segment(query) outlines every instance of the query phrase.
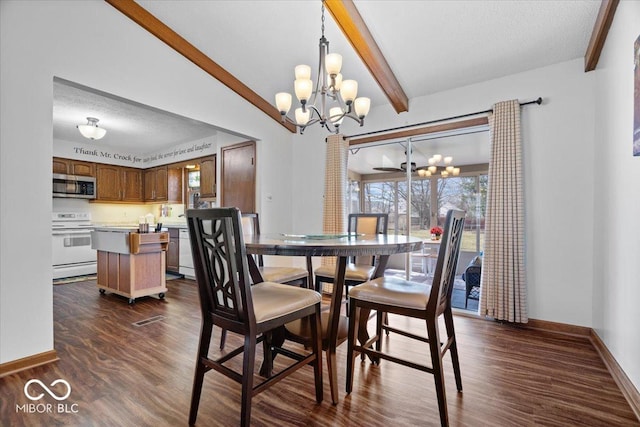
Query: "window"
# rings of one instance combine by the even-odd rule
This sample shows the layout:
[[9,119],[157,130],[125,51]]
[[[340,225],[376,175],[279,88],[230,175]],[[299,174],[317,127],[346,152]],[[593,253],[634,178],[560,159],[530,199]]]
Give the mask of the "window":
[[485,228],[486,196],[488,179],[487,174],[461,177],[439,178],[437,186],[438,190],[437,201],[438,210],[437,215],[437,224],[442,226],[445,220],[446,212],[451,209],[458,209],[466,211],[465,226],[461,249],[462,251],[481,252],[484,246]]
[[[467,212],[461,251],[478,252],[483,251],[486,204],[486,195],[488,179],[486,173],[468,176],[443,178],[419,178],[411,181],[411,213],[410,226],[412,235],[427,239],[430,235],[430,227],[436,225],[443,226],[447,210],[452,209],[459,209]],[[381,213],[389,213],[389,233],[405,234],[407,229],[407,212],[408,200],[407,183],[403,180],[363,182],[362,212]]]

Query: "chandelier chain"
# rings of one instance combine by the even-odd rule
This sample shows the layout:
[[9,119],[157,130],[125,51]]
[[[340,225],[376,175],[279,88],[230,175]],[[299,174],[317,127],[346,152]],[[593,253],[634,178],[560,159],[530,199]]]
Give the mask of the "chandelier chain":
[[324,0],[323,0],[321,6],[321,33],[323,38],[324,38],[325,22],[325,13]]

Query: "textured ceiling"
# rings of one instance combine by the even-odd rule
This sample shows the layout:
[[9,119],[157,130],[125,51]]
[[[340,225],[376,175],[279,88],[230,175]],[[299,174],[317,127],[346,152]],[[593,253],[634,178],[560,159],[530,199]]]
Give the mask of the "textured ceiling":
[[[521,0],[480,1],[354,0],[355,4],[389,64],[410,99],[584,56],[600,3],[592,0],[535,1]],[[138,0],[138,3],[268,101],[273,103],[274,93],[281,91],[293,92],[293,67],[301,63],[311,64],[314,76],[317,64],[321,1],[246,0],[242,1]],[[214,126],[169,114],[125,100],[59,82],[54,85],[54,138],[76,141],[79,135],[75,127],[89,115],[97,117],[108,132],[102,143],[141,152],[208,136],[216,132]],[[373,106],[385,104],[387,99],[326,11],[325,34],[330,42],[330,50],[343,54],[343,76],[359,80],[359,95],[371,97]],[[353,168],[365,170],[368,165],[357,166],[358,158],[364,158],[364,150],[352,157]],[[403,147],[396,145],[384,148],[396,147],[397,154],[404,155]],[[476,164],[489,159],[477,158]]]

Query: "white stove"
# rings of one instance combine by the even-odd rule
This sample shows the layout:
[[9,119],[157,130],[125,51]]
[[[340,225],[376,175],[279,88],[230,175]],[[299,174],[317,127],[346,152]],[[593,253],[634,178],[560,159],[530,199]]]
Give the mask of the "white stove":
[[97,255],[95,250],[91,248],[91,232],[94,228],[91,222],[91,214],[87,212],[53,212],[52,217],[53,279],[82,275],[97,274]]

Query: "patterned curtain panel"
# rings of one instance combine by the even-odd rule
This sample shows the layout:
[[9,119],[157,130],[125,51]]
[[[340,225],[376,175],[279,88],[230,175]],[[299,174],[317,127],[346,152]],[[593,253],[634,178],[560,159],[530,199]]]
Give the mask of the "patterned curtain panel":
[[[347,231],[346,191],[347,183],[348,141],[340,134],[336,135],[331,135],[327,138],[326,149],[326,164],[324,198],[323,229],[323,233],[341,233]],[[322,265],[335,265],[335,258],[331,257],[322,257]],[[332,291],[325,283],[324,291],[328,292]]]
[[482,271],[479,313],[500,320],[519,323],[528,323],[527,304],[527,292],[524,265],[524,206],[522,168],[522,150],[520,128],[520,107],[517,99],[498,103],[493,108],[493,113],[488,117],[491,133],[491,157],[489,167],[486,220],[486,235]]

